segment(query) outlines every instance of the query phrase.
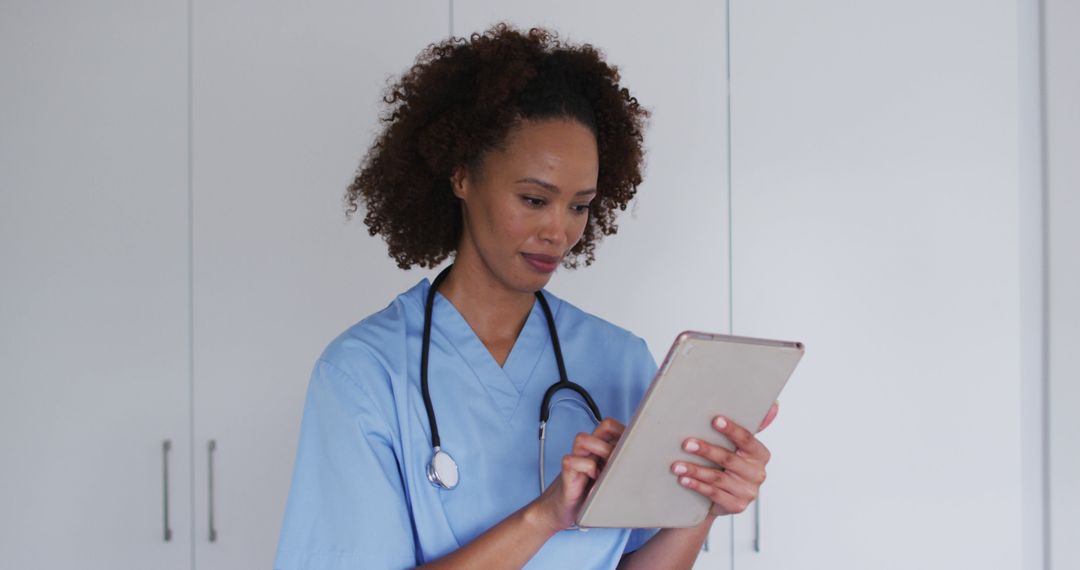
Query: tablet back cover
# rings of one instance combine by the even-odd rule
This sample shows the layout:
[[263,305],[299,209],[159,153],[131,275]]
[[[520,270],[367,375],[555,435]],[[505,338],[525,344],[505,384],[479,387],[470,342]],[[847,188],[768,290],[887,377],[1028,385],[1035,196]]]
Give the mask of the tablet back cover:
[[694,437],[733,449],[730,441],[711,427],[711,420],[718,415],[723,415],[744,426],[756,429],[781,391],[803,354],[802,343],[703,333],[688,331],[679,335],[597,481],[588,495],[578,518],[580,527],[641,528],[662,528],[695,526],[704,520],[711,502],[707,498],[678,484],[669,467],[678,459],[700,464],[706,460],[681,450],[685,438]]

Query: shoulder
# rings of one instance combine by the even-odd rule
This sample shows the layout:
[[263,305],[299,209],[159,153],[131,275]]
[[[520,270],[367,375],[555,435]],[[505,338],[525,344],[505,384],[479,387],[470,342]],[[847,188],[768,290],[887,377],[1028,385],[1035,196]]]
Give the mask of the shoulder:
[[421,289],[425,289],[428,284],[424,281],[394,298],[386,307],[366,317],[349,327],[329,342],[319,357],[317,365],[330,368],[355,381],[370,382],[370,376],[378,376],[386,379],[395,374],[404,372],[401,368],[405,357],[408,322],[421,307],[414,306]]
[[579,308],[571,303],[562,301],[557,311],[553,301],[552,306],[567,367],[572,370],[576,381],[587,387],[605,413],[625,423],[629,421],[656,373],[657,365],[645,341],[629,330]]
[[586,311],[567,301],[559,298],[544,289],[545,297],[549,300],[559,328],[560,336],[572,334],[576,342],[594,352],[598,350],[608,353],[627,355],[629,353],[641,359],[653,360],[647,344],[643,339],[632,332],[620,326]]

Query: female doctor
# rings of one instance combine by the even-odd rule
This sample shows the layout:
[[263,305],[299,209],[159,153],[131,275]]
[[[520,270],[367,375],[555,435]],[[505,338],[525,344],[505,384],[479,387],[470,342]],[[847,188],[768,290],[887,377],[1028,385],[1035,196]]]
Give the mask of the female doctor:
[[[690,568],[716,516],[742,512],[758,494],[770,453],[747,429],[718,417],[712,427],[736,443],[736,452],[692,438],[682,448],[701,459],[671,464],[672,483],[707,496],[713,503],[708,518],[694,529],[572,529],[590,482],[595,480],[657,369],[643,340],[542,290],[558,267],[591,263],[599,237],[616,233],[615,212],[625,209],[641,181],[643,126],[648,114],[618,83],[619,75],[590,45],[567,46],[545,30],[518,31],[500,24],[487,32],[430,46],[388,92],[384,126],[347,194],[350,215],[362,200],[369,233],[382,235],[399,267],[435,267],[450,256],[454,263],[431,283],[425,279],[333,340],[315,364],[307,395],[295,468],[276,559],[281,570],[367,568]],[[544,408],[546,447],[538,453],[538,417]]]

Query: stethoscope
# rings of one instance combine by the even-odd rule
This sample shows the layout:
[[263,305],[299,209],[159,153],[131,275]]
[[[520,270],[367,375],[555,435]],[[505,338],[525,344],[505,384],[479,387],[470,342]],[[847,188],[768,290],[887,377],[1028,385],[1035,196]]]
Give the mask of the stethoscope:
[[[433,454],[427,468],[427,479],[436,487],[451,490],[459,484],[459,473],[457,464],[448,452],[442,449],[435,416],[428,388],[428,366],[432,316],[435,293],[453,266],[445,269],[435,278],[430,287],[426,299],[421,357],[421,388],[431,431],[432,450]],[[549,405],[551,399],[559,390],[568,389],[578,393],[584,400],[597,425],[602,421],[598,407],[586,389],[568,379],[553,316],[547,301],[541,292],[537,291],[535,295],[545,315],[560,376],[560,380],[552,384],[546,391],[541,402],[539,430],[539,481],[540,493],[544,492],[544,453],[547,422],[550,410]],[[570,399],[569,401],[582,405],[578,401]]]

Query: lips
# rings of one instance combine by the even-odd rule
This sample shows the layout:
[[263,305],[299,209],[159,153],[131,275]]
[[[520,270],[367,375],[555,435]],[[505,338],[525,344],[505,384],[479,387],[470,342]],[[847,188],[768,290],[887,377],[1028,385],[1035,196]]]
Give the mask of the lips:
[[538,254],[526,253],[521,253],[525,260],[532,268],[541,273],[553,273],[557,268],[561,257]]

